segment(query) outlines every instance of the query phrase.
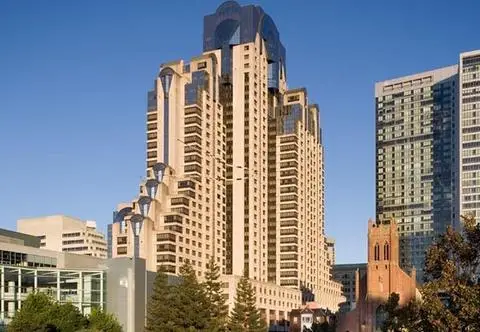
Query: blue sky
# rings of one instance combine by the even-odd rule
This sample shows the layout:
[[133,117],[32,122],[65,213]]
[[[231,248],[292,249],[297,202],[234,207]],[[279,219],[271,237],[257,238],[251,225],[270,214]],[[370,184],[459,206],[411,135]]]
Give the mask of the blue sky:
[[[137,194],[139,182],[144,173],[146,95],[161,63],[181,58],[187,59],[201,53],[203,16],[213,12],[221,2],[208,0],[184,1],[116,1],[112,0],[58,1],[24,1],[2,0],[0,7],[0,227],[14,229],[16,220],[23,217],[60,213],[96,220],[104,230],[117,203],[131,199]],[[269,0],[257,2],[275,21],[286,49],[289,87],[307,86],[310,101],[320,104],[325,147],[326,179],[326,230],[337,242],[337,263],[365,261],[367,220],[375,215],[374,118],[374,82],[457,63],[460,52],[480,48],[480,1],[463,1],[436,0],[426,1],[287,1]]]

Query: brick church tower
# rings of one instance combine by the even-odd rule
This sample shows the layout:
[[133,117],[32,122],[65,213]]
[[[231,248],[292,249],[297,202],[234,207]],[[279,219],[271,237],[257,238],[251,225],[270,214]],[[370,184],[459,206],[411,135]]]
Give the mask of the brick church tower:
[[[399,248],[399,237],[396,224],[393,220],[382,223],[377,223],[370,220],[368,226],[368,265],[367,272],[368,296],[375,298],[388,299],[390,293],[398,291],[399,283],[406,280],[399,280]],[[412,273],[414,278],[416,273],[413,269]]]
[[357,307],[342,317],[337,331],[346,332],[361,331],[372,332],[381,331],[381,326],[385,318],[385,314],[383,310],[383,305],[388,299],[391,293],[398,293],[400,297],[400,305],[404,305],[412,299],[416,297],[416,273],[414,269],[410,275],[401,269],[399,265],[399,238],[397,226],[394,220],[381,222],[377,222],[370,220],[368,224],[368,257],[367,272],[365,276],[360,278],[358,270],[356,274],[356,299]]

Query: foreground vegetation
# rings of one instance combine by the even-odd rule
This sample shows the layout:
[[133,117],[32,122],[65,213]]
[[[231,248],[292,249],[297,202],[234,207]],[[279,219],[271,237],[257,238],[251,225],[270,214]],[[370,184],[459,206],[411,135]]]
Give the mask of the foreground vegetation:
[[122,330],[120,325],[115,317],[100,310],[94,309],[90,315],[84,316],[77,307],[70,303],[61,304],[55,301],[49,296],[43,293],[31,293],[22,303],[21,309],[17,311],[12,321],[8,326],[7,332],[24,332],[28,331],[35,332],[121,332]]
[[459,232],[449,227],[444,235],[440,236],[427,253],[425,268],[425,283],[420,289],[422,300],[414,300],[400,308],[398,294],[392,293],[385,307],[388,317],[383,327],[383,331],[415,331],[419,332],[452,331],[480,331],[480,224],[476,226],[474,217],[463,217],[463,231]]
[[162,267],[157,273],[153,293],[147,307],[147,322],[146,331],[155,332],[204,331],[213,332],[231,331],[236,332],[264,332],[268,329],[255,305],[256,301],[255,292],[247,277],[242,277],[238,284],[234,306],[231,315],[228,314],[228,309],[220,280],[220,270],[212,257],[209,264],[204,282],[198,282],[194,269],[188,264],[183,265],[180,271],[179,283],[170,284],[168,278]]

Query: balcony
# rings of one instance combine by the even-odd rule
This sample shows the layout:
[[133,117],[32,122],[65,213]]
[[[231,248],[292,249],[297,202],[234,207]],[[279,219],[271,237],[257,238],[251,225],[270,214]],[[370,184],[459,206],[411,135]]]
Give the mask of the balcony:
[[176,242],[176,235],[171,233],[161,233],[156,235],[158,236],[156,238],[158,243],[159,242]]
[[194,135],[185,136],[184,142],[186,143],[184,144],[198,143],[196,144],[200,145],[202,144],[202,140],[200,136],[196,134],[192,134]]
[[297,136],[295,135],[285,135],[287,136],[282,136],[280,139],[280,143],[284,143],[295,142],[297,141]]
[[178,192],[179,194],[187,197],[195,198],[195,191],[193,190],[183,190]]
[[184,120],[185,125],[193,124],[197,124],[201,126],[202,122],[201,116],[195,113],[191,113],[185,117],[185,122]]
[[297,194],[298,192],[298,188],[297,186],[293,186],[291,187],[284,187],[280,188],[280,192],[281,194],[288,193],[293,193]]
[[283,161],[293,159],[297,159],[298,157],[298,153],[296,152],[290,152],[286,153],[281,153],[280,157],[280,161]]
[[280,286],[298,286],[298,279],[283,279],[281,280],[280,281]]
[[280,273],[280,277],[283,278],[297,278],[298,276],[298,272],[296,271],[281,271]]
[[176,215],[168,215],[164,216],[164,223],[166,224],[175,223],[182,224],[183,220],[183,217],[180,215],[174,214]]
[[179,189],[186,188],[195,189],[195,182],[191,180],[183,180],[178,182],[178,187]]
[[188,165],[184,166],[184,172],[187,173],[198,173],[196,174],[201,175],[202,170],[201,166],[197,165]]
[[294,237],[281,237],[280,240],[280,244],[298,244],[298,237],[296,236],[292,236]]
[[189,199],[185,197],[174,197],[176,198],[171,198],[171,204],[172,206],[177,205],[182,205],[189,206]]
[[280,230],[280,234],[281,236],[296,235],[294,236],[298,235],[298,229],[295,228],[291,229],[293,228],[290,228],[286,229],[282,229]]
[[296,161],[289,161],[287,162],[282,162],[280,163],[280,167],[282,170],[288,168],[298,168],[298,162]]
[[203,163],[202,162],[202,158],[198,155],[188,155],[184,157],[184,162],[187,163],[191,163],[195,162],[199,164]]
[[280,223],[280,227],[297,227],[298,229],[298,220],[296,219],[292,219],[288,220],[281,220]]
[[298,247],[295,243],[295,245],[291,245],[283,246],[280,247],[280,251],[281,253],[290,252],[298,253]]
[[147,126],[147,131],[150,131],[157,130],[158,126],[157,128],[157,124],[156,122],[154,123],[148,123]]
[[287,178],[285,179],[281,179],[280,181],[280,185],[282,186],[297,185],[298,183],[298,179],[294,178]]
[[167,262],[174,263],[176,262],[176,258],[175,255],[167,254],[163,254],[165,255],[157,255],[157,263],[163,263]]
[[185,106],[185,116],[192,115],[192,114],[196,114],[200,116],[202,115],[202,112],[199,106],[195,104],[193,104],[191,105]]
[[280,148],[280,152],[297,151],[298,149],[298,145],[296,144],[290,144],[286,145],[281,145]]
[[280,214],[280,218],[285,219],[298,219],[298,213],[293,211],[289,211],[291,212],[281,212]]
[[189,126],[186,126],[184,129],[185,135],[193,134],[194,133],[200,135],[201,135],[202,131],[201,127],[199,125],[195,124]]
[[297,261],[298,259],[298,254],[281,254],[280,257],[280,259],[282,262],[287,261]]
[[157,252],[166,252],[164,251],[171,252],[176,252],[176,246],[174,244],[170,244],[166,243],[168,244],[157,244]]
[[178,225],[171,225],[169,226],[165,226],[165,230],[174,232],[179,233],[183,233],[183,229],[182,226]]
[[280,198],[280,202],[294,201],[297,202],[298,198],[298,197],[295,192],[295,194],[287,195],[281,195]]
[[297,210],[298,208],[298,204],[296,203],[287,203],[285,204],[281,204],[280,207],[280,211],[293,210]]
[[147,117],[147,122],[157,121],[158,115],[157,117],[157,113],[150,113],[152,114],[148,114]]
[[280,173],[280,177],[298,177],[298,171],[296,169],[292,169],[290,170],[281,170]]

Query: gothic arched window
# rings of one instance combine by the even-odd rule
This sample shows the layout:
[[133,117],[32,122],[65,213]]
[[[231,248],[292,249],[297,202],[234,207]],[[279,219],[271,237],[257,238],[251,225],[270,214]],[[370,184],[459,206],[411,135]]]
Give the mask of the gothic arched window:
[[378,243],[376,243],[374,247],[374,260],[376,261],[380,260],[380,248]]
[[390,258],[390,250],[389,245],[390,244],[386,243],[384,245],[384,260],[389,260]]

